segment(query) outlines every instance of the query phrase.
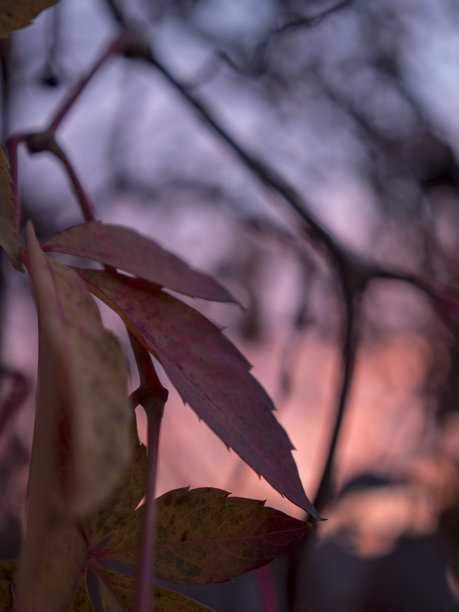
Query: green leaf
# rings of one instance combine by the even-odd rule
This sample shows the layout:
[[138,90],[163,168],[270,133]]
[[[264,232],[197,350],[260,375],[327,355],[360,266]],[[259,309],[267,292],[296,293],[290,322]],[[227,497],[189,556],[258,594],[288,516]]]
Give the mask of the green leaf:
[[[104,612],[133,612],[135,608],[135,587],[136,583],[135,579],[109,570],[100,570],[98,573],[100,590]],[[153,607],[155,612],[209,612],[210,609],[176,592],[152,585],[152,591]]]
[[16,225],[15,213],[13,208],[12,201],[11,178],[7,159],[3,149],[0,145],[0,245],[5,251],[13,266],[22,272],[21,255],[21,245]]
[[[68,512],[81,517],[96,507],[108,497],[123,476],[132,456],[131,431],[133,412],[127,398],[127,375],[125,359],[117,339],[103,327],[98,308],[83,282],[73,270],[45,256],[36,240],[33,229],[28,226],[28,247],[25,251],[25,262],[32,280],[39,315],[40,343],[45,349],[40,357],[39,366],[48,372],[43,384],[40,383],[37,412],[37,420],[44,419],[44,426],[36,428],[32,455],[31,480],[37,471],[37,488],[47,489],[47,471],[58,472],[62,487],[62,500]],[[43,464],[47,453],[52,454],[58,434],[63,439],[59,448],[61,456],[47,458],[46,469],[34,470],[34,464]]]
[[0,9],[0,38],[8,36],[12,31],[29,25],[34,18],[42,11],[55,4],[58,0],[3,0]]
[[[159,578],[184,585],[203,584],[224,581],[264,565],[283,553],[302,538],[310,528],[310,524],[295,519],[277,510],[265,507],[264,502],[228,496],[227,492],[212,488],[202,488],[191,490],[183,488],[168,492],[157,499],[157,513],[155,555],[155,575]],[[133,518],[109,543],[104,557],[132,567],[136,565],[141,532],[143,508],[141,506]]]
[[51,238],[43,247],[45,251],[56,251],[88,258],[125,271],[142,278],[189,296],[224,302],[235,302],[230,293],[209,276],[193,269],[175,255],[167,251],[151,240],[128,228],[96,222],[91,222],[72,227]]
[[191,307],[161,291],[158,286],[141,280],[103,271],[79,269],[78,273],[96,295],[119,314],[134,336],[158,358],[167,375],[182,397],[220,438],[257,472],[265,478],[275,489],[316,518],[318,514],[305,494],[291,451],[293,447],[286,433],[273,414],[274,407],[267,393],[250,373],[250,365],[244,357],[216,326]]

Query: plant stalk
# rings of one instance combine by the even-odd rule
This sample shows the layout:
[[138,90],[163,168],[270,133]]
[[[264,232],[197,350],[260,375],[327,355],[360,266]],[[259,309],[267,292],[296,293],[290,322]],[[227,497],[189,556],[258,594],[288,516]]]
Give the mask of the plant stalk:
[[160,428],[165,404],[169,393],[160,382],[148,351],[132,333],[128,332],[140,376],[140,385],[135,395],[147,414],[148,454],[145,510],[144,512],[137,572],[136,612],[152,612],[154,604],[151,595],[151,586],[153,571],[155,540],[156,507],[155,496]]

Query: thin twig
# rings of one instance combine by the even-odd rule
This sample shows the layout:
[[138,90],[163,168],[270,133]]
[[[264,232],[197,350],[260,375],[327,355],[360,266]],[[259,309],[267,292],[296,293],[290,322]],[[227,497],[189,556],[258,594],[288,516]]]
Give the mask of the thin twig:
[[52,133],[56,131],[61,123],[80,96],[87,85],[93,77],[105,63],[109,59],[120,51],[123,47],[127,39],[126,31],[123,30],[110,44],[99,57],[91,68],[84,77],[77,82],[72,90],[56,112],[48,127],[45,131]]
[[55,142],[56,147],[52,152],[62,163],[71,182],[81,209],[84,219],[88,222],[96,220],[95,209],[81,182],[78,177],[73,166],[62,147]]
[[302,224],[302,228],[317,246],[324,246],[334,260],[343,258],[343,250],[336,240],[315,216],[311,211],[309,206],[278,172],[264,161],[259,160],[242,145],[219,123],[208,106],[194,94],[188,91],[158,57],[151,55],[143,58],[155,67],[187,102],[205,121],[208,126],[221,137],[259,180],[279,194],[300,219]]
[[342,424],[348,400],[351,385],[353,378],[357,345],[356,326],[359,317],[360,295],[351,294],[346,296],[345,303],[345,332],[342,346],[341,357],[341,365],[342,375],[341,386],[339,392],[334,424],[327,455],[322,474],[314,500],[315,507],[320,511],[325,507],[332,493],[332,477],[333,465]]
[[56,157],[63,165],[72,185],[84,218],[87,222],[96,220],[94,207],[81,182],[72,164],[63,149],[56,140],[53,132],[47,131],[32,133],[23,136],[26,143],[30,154],[35,154],[47,151]]
[[12,184],[12,203],[15,215],[17,229],[19,232],[20,226],[21,209],[20,202],[20,197],[18,177],[18,146],[25,141],[26,137],[23,135],[19,134],[8,139],[6,145],[9,161]]
[[314,15],[295,15],[284,23],[274,28],[267,33],[263,40],[258,43],[251,59],[247,61],[245,66],[241,65],[224,50],[218,50],[217,55],[229,65],[232,69],[241,74],[252,77],[256,77],[260,76],[266,71],[268,63],[267,55],[271,45],[274,41],[287,33],[300,28],[310,28],[318,26],[322,21],[331,15],[349,7],[355,3],[355,0],[342,0]]
[[84,217],[87,221],[94,220],[94,209],[82,186],[73,167],[62,148],[58,145],[54,137],[56,131],[82,93],[89,82],[109,58],[120,52],[124,47],[131,34],[128,30],[123,30],[111,43],[98,58],[88,72],[76,85],[56,112],[48,127],[39,133],[17,134],[8,138],[7,145],[12,181],[12,200],[16,218],[16,224],[19,231],[21,213],[19,192],[17,151],[19,143],[26,142],[31,154],[46,151],[53,153],[63,164],[73,186],[82,210]]

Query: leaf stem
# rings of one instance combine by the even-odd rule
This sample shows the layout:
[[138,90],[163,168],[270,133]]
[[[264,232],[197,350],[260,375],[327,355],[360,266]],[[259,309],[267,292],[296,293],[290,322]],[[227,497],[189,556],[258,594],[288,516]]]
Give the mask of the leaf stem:
[[140,380],[140,385],[135,397],[145,410],[147,417],[148,452],[146,492],[145,510],[143,520],[140,549],[137,572],[136,612],[153,612],[153,602],[151,598],[151,584],[154,555],[156,511],[155,495],[160,429],[164,408],[169,393],[160,382],[148,351],[132,333],[128,332],[139,372]]
[[75,85],[73,89],[56,112],[46,131],[50,132],[54,134],[87,85],[104,63],[114,55],[120,52],[126,42],[126,30],[123,30],[110,44],[99,57],[87,73]]
[[73,166],[62,147],[54,140],[55,147],[54,147],[52,152],[60,161],[64,167],[75,192],[78,201],[84,218],[87,222],[96,220],[95,209],[76,173]]

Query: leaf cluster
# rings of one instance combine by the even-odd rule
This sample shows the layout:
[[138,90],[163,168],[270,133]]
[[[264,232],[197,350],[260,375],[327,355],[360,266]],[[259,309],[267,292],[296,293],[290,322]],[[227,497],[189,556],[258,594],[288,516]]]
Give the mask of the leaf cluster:
[[[0,148],[0,244],[15,268],[29,272],[37,307],[39,330],[39,361],[37,403],[29,480],[26,531],[19,560],[0,563],[0,610],[26,612],[32,609],[130,611],[138,608],[137,576],[141,562],[139,555],[144,532],[145,497],[149,475],[148,451],[138,440],[132,404],[129,400],[126,360],[117,337],[104,328],[93,294],[120,315],[139,351],[156,358],[184,400],[226,444],[282,494],[316,518],[317,514],[304,492],[293,457],[290,440],[273,415],[274,406],[262,386],[250,375],[250,364],[211,321],[164,289],[207,300],[235,302],[229,292],[207,275],[193,269],[157,243],[126,228],[92,221],[69,228],[40,246],[31,223],[27,225],[25,247],[19,237],[19,213],[5,152]],[[263,502],[231,497],[223,490],[208,488],[191,490],[184,488],[168,492],[156,500],[156,522],[153,540],[147,544],[154,549],[154,569],[150,574],[152,604],[157,611],[206,609],[176,592],[156,585],[155,578],[182,585],[203,584],[225,581],[271,561],[303,537],[311,525],[264,506]],[[53,2],[29,1],[6,4],[0,19],[0,37],[25,24]],[[149,356],[147,367],[138,360],[141,386],[133,395],[134,403],[163,407],[167,394],[159,397]],[[82,268],[64,265],[48,254],[56,252],[74,255],[102,264],[104,269]]]

